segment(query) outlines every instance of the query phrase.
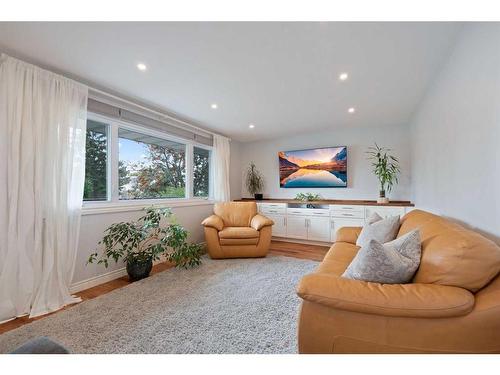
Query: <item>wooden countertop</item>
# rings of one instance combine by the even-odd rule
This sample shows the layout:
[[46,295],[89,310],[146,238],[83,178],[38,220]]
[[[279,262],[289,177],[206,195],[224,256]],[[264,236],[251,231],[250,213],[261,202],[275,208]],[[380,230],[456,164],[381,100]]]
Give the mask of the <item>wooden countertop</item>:
[[311,201],[305,202],[293,199],[269,199],[257,200],[250,198],[244,198],[237,200],[233,200],[237,202],[254,201],[258,203],[285,203],[308,204],[324,204],[347,205],[356,205],[379,206],[385,206],[412,207],[415,205],[409,201],[391,201],[385,204],[380,204],[373,200],[325,200]]

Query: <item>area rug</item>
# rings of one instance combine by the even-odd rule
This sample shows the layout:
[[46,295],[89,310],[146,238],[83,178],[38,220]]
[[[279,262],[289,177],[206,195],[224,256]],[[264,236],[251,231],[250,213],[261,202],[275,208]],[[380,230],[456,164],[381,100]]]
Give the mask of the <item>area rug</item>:
[[296,286],[302,276],[314,270],[318,262],[279,256],[269,256],[261,259],[213,260],[204,257],[202,266],[191,270],[170,269],[60,312],[0,335],[0,353],[9,352],[29,339],[41,336],[47,336],[64,345],[73,353],[297,353],[297,320],[300,301],[295,292]]

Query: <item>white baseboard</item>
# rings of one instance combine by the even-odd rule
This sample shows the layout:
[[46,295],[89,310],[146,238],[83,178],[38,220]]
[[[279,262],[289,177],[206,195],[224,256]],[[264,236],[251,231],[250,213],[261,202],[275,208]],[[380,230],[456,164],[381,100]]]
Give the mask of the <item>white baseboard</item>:
[[78,282],[70,286],[70,293],[76,293],[96,286],[116,279],[128,275],[125,267],[119,269],[100,275]]

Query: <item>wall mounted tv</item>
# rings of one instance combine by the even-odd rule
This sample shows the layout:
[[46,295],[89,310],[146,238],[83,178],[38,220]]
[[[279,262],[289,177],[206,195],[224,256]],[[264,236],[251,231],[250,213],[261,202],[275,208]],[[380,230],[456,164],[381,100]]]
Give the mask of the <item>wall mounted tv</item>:
[[280,187],[285,188],[334,188],[347,187],[347,146],[332,147],[287,151],[283,151],[279,152],[279,161]]

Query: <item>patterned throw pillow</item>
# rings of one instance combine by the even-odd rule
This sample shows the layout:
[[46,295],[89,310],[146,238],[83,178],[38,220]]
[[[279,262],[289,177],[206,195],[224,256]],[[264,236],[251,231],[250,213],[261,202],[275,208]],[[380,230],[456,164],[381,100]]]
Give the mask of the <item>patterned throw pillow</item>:
[[394,284],[398,284],[407,283],[411,281],[420,264],[421,252],[421,242],[418,230],[414,230],[390,242],[383,244],[375,240],[371,240],[368,244],[362,247],[357,254],[342,276],[346,278],[371,282]]
[[356,245],[362,247],[368,244],[372,240],[376,240],[377,242],[384,243],[391,241],[395,239],[399,229],[400,225],[400,220],[399,216],[393,216],[383,219],[370,223],[370,221],[375,217],[371,217],[368,221],[363,227],[356,241]]

